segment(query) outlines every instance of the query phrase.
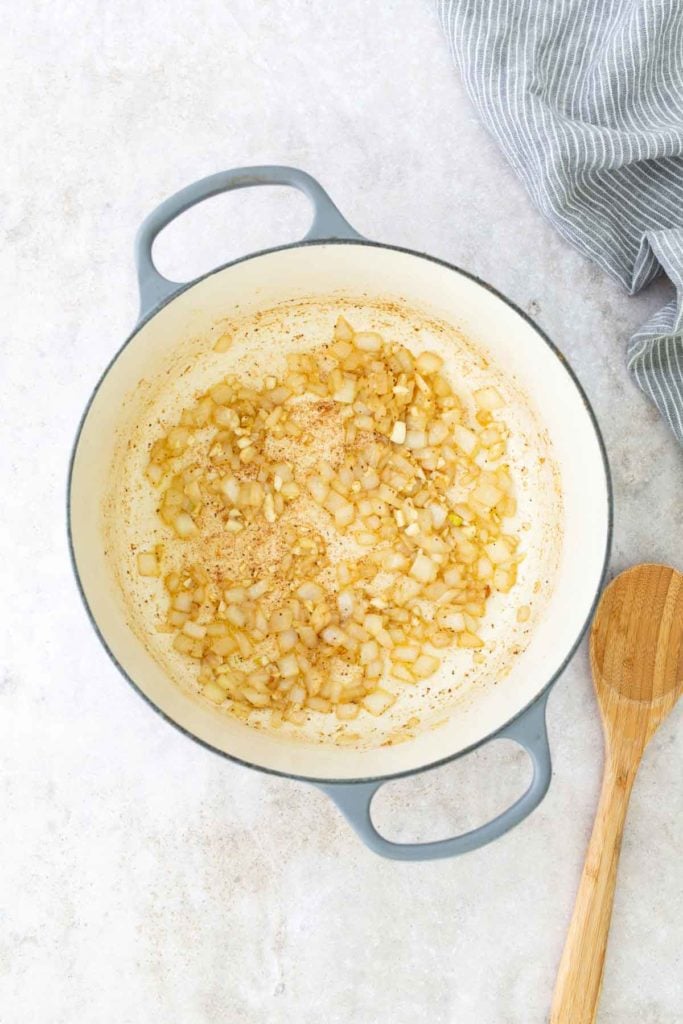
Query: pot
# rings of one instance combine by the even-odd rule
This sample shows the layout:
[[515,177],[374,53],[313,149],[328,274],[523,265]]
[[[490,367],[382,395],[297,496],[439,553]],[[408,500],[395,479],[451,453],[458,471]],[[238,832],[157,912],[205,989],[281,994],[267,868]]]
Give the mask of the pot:
[[[141,301],[139,322],[99,380],[81,421],[71,461],[68,490],[68,530],[74,570],[91,621],[112,659],[132,685],[159,713],[193,739],[244,766],[313,783],[331,797],[366,844],[380,855],[405,860],[447,857],[483,846],[523,820],[542,801],[552,776],[544,710],[550,689],[575,651],[589,621],[604,578],[611,539],[612,501],[606,453],[593,412],[571,368],[543,332],[515,305],[475,276],[427,255],[366,240],[348,224],[321,186],[306,173],[287,167],[256,167],[222,172],[187,187],[160,205],[145,221],[137,237],[135,254]],[[149,392],[170,368],[196,351],[197,341],[238,308],[249,315],[298,302],[313,331],[321,308],[338,296],[352,296],[359,310],[366,303],[372,315],[394,316],[393,327],[400,331],[402,310],[409,309],[426,324],[457,325],[515,385],[534,409],[560,477],[561,503],[557,502],[558,555],[544,605],[498,678],[485,678],[456,698],[444,697],[424,729],[396,743],[375,732],[356,748],[255,729],[178,685],[136,628],[108,551],[103,510],[110,499],[112,472],[124,439],[149,405]],[[491,821],[467,833],[436,842],[401,844],[389,841],[376,830],[369,810],[374,795],[387,780],[434,768],[501,737],[521,744],[533,763],[533,778],[522,797]],[[217,193],[258,185],[288,185],[303,191],[313,203],[314,221],[303,241],[238,259],[187,285],[168,281],[154,268],[151,246],[159,232],[184,210]],[[542,519],[549,510],[531,493],[528,506],[541,532],[550,533]],[[266,328],[258,337],[269,344]]]

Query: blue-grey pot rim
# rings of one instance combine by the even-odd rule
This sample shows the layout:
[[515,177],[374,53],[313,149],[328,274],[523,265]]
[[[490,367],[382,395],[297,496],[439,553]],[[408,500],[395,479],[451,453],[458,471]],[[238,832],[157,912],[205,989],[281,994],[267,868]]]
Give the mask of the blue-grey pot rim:
[[[179,284],[178,289],[143,316],[106,366],[93,389],[79,422],[69,461],[66,494],[66,510],[69,556],[77,587],[91,625],[112,662],[140,697],[163,719],[196,743],[236,764],[270,775],[321,785],[349,785],[373,782],[387,782],[441,767],[466,755],[493,740],[501,732],[521,717],[554,686],[576,652],[591,621],[608,571],[612,540],[614,507],[612,482],[605,445],[594,411],[573,369],[558,348],[528,314],[494,287],[474,274],[439,258],[404,247],[361,239],[340,239],[330,238],[301,241],[258,251],[225,263],[185,284]],[[220,749],[199,737],[169,716],[144,693],[122,666],[110,648],[91,610],[79,576],[73,544],[71,514],[71,488],[74,463],[82,431],[90,409],[107,374],[124,350],[144,326],[166,306],[200,282],[231,267],[265,255],[298,248],[331,245],[353,245],[391,250],[431,262],[464,276],[482,287],[502,301],[526,321],[542,339],[561,364],[575,386],[592,425],[602,458],[607,495],[608,513],[604,558],[597,586],[586,617],[564,659],[545,685],[526,705],[495,730],[463,749],[424,765],[384,775],[353,778],[321,778],[277,770],[252,763]]]

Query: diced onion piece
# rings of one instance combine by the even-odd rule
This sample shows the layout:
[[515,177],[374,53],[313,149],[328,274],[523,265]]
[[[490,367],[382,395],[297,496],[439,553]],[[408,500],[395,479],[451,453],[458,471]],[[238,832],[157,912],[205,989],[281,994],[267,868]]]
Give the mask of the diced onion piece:
[[228,633],[228,627],[224,622],[217,621],[208,624],[206,628],[207,635],[211,637],[225,637]]
[[185,539],[198,533],[198,528],[190,515],[184,512],[175,517],[173,525],[176,532],[180,538]]
[[305,688],[300,684],[294,684],[289,691],[289,699],[296,704],[301,704],[305,701],[307,696]]
[[431,517],[433,526],[436,530],[440,530],[445,525],[448,512],[447,508],[443,505],[435,504],[436,503],[429,505],[429,510]]
[[227,351],[231,346],[233,342],[233,337],[229,332],[225,332],[218,338],[213,347],[213,351],[220,353]]
[[225,617],[234,625],[238,627],[244,627],[246,624],[246,613],[239,605],[228,605],[225,612]]
[[434,425],[429,428],[428,435],[428,442],[430,446],[439,445],[445,441],[448,436],[449,430],[447,424],[443,421],[437,421]]
[[396,421],[393,426],[390,438],[391,441],[396,444],[403,444],[406,439],[406,435],[407,431],[405,422],[401,421]]
[[354,332],[351,326],[345,318],[340,315],[336,322],[334,330],[334,336],[337,341],[345,341],[350,342],[354,336]]
[[297,627],[298,633],[302,643],[309,649],[313,649],[317,646],[318,642],[317,634],[313,628],[309,626],[303,625]]
[[158,577],[160,574],[159,563],[155,552],[140,552],[137,556],[137,568],[140,575],[151,577]]
[[352,590],[348,589],[340,592],[337,597],[337,604],[340,615],[342,619],[346,619],[353,613],[355,605],[354,595]]
[[234,652],[237,648],[236,640],[231,636],[220,637],[211,643],[211,650],[215,652],[217,655],[226,656]]
[[359,705],[351,702],[342,702],[336,705],[336,715],[339,720],[343,721],[347,721],[355,719],[358,716],[360,709]]
[[398,645],[393,648],[391,657],[393,661],[408,662],[406,663],[416,662],[420,653],[419,647],[410,645]]
[[499,569],[494,574],[493,584],[496,589],[503,593],[507,593],[512,587],[515,581],[515,576],[512,572]]
[[243,658],[247,658],[253,653],[253,647],[245,633],[240,630],[235,633],[235,638],[240,654]]
[[406,433],[404,441],[405,447],[412,450],[422,449],[426,446],[427,440],[425,432],[423,430],[415,429],[409,429]]
[[353,345],[362,351],[371,352],[378,352],[382,346],[382,336],[373,332],[356,332],[353,336]]
[[487,482],[481,482],[472,492],[472,498],[486,508],[494,508],[503,496],[503,493],[494,485]]
[[291,652],[284,655],[277,660],[277,665],[281,675],[285,678],[289,678],[294,677],[299,674],[299,666],[295,655]]
[[296,596],[303,601],[309,601],[316,603],[322,601],[325,595],[322,587],[312,581],[307,581],[299,586],[296,592]]
[[355,513],[353,505],[350,503],[347,504],[338,509],[334,514],[335,522],[337,528],[341,529],[351,524],[355,517]]
[[324,504],[329,492],[329,484],[320,477],[314,476],[307,479],[306,483],[309,491],[315,502],[320,505]]
[[365,677],[369,680],[375,680],[381,677],[384,668],[382,659],[378,658],[366,666],[365,671]]
[[266,707],[270,702],[270,696],[252,687],[244,686],[241,691],[243,695],[250,703],[256,707]]
[[472,431],[460,424],[455,424],[452,430],[452,437],[457,446],[468,455],[472,455],[478,443],[476,434]]
[[226,693],[216,682],[210,681],[205,683],[202,689],[203,695],[213,702],[219,704],[225,700],[226,696]]
[[488,411],[493,411],[502,407],[504,403],[500,393],[493,387],[485,387],[474,392],[474,398],[477,408]]
[[397,700],[395,695],[381,688],[377,688],[363,697],[361,702],[363,707],[374,716],[379,716],[386,712]]
[[410,568],[410,575],[415,579],[422,583],[430,583],[436,578],[437,572],[437,565],[427,556],[421,552],[419,552]]
[[166,443],[170,451],[177,454],[185,450],[187,446],[190,436],[190,432],[186,427],[177,426],[170,430],[166,438]]
[[186,635],[194,639],[203,639],[206,634],[206,628],[191,620],[185,622],[182,628],[182,632]]
[[329,626],[321,631],[320,636],[323,641],[333,647],[345,646],[348,638],[346,633],[338,627],[334,626]]
[[238,503],[240,495],[240,486],[238,481],[232,476],[226,476],[221,479],[218,485],[219,489],[234,505]]
[[181,612],[190,612],[192,605],[192,595],[187,591],[182,591],[175,596],[172,603],[173,608]]
[[484,646],[483,642],[479,636],[469,631],[465,631],[458,634],[458,646],[465,648],[480,648]]
[[421,679],[425,679],[430,677],[437,671],[440,666],[440,659],[423,653],[415,661],[411,668],[414,675]]
[[334,515],[339,511],[350,507],[353,512],[353,506],[344,496],[331,489],[325,502],[325,508]]
[[439,371],[443,365],[443,359],[435,353],[426,351],[417,356],[415,365],[420,374],[428,374]]
[[489,559],[495,566],[507,562],[511,557],[511,551],[508,545],[501,537],[486,545],[485,549]]
[[298,635],[294,629],[290,629],[285,631],[280,632],[277,637],[280,650],[284,653],[293,649],[297,645]]
[[391,671],[391,675],[402,682],[413,684],[415,681],[415,677],[412,671],[404,663],[398,662],[392,662]]
[[379,648],[377,642],[373,640],[369,640],[369,641],[362,643],[360,649],[360,665],[367,665],[376,660],[379,656]]
[[331,702],[325,699],[315,696],[309,696],[306,700],[306,706],[312,710],[322,713],[328,713],[331,709]]
[[180,633],[175,637],[172,645],[174,649],[182,653],[189,654],[191,655],[194,647],[194,640]]
[[477,573],[480,579],[487,580],[491,579],[493,575],[493,565],[488,557],[480,557],[477,563]]
[[274,611],[271,615],[269,623],[269,627],[270,631],[276,633],[283,632],[289,629],[292,625],[293,618],[291,610],[286,608]]
[[354,402],[357,388],[355,378],[346,375],[340,385],[335,391],[332,396],[335,401],[345,404],[350,404]]
[[382,622],[383,622],[382,618],[379,614],[369,613],[364,616],[363,625],[367,632],[371,635],[376,636],[383,628]]

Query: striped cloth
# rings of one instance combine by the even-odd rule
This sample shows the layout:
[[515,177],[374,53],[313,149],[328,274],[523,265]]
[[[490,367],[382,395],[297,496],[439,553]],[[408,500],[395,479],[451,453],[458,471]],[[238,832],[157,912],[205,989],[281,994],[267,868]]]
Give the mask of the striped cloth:
[[628,367],[635,381],[655,403],[683,444],[683,0],[437,0],[440,18],[471,99],[530,193],[532,200],[569,242],[597,263],[633,295],[664,271],[675,286],[678,299],[669,303],[636,332],[628,345]]

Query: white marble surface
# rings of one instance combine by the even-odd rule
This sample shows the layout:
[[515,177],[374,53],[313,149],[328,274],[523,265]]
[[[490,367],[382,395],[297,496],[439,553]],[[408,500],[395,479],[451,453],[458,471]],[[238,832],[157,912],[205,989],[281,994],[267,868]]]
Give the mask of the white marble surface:
[[[550,698],[549,723],[556,775],[540,810],[499,843],[457,861],[407,865],[385,862],[366,852],[324,797],[305,786],[243,770],[193,745],[151,712],[115,672],[88,625],[69,572],[64,529],[65,472],[76,424],[96,378],[130,328],[137,308],[130,244],[139,221],[162,197],[198,177],[229,166],[259,162],[298,164],[320,178],[353,224],[368,236],[424,250],[478,272],[534,314],[572,361],[598,411],[612,463],[616,496],[615,570],[642,559],[681,562],[683,475],[676,443],[626,376],[624,339],[668,293],[664,285],[631,300],[546,227],[478,122],[459,84],[429,2],[170,0],[166,2],[10,1],[0,41],[6,135],[0,208],[4,339],[0,351],[2,447],[0,754],[0,1020],[5,1024],[286,1024],[541,1024],[545,1019],[597,794],[602,745],[583,647]],[[677,712],[653,742],[635,789],[624,846],[600,1016],[603,1024],[677,1024],[683,1017],[681,948],[683,944],[681,711]],[[377,818],[396,835],[442,835],[495,811],[521,784],[526,770],[519,751],[503,746],[390,790],[382,797]],[[257,193],[219,198],[176,224],[159,243],[159,263],[172,276],[190,276],[257,246],[289,240],[304,229],[308,212],[300,196]]]

